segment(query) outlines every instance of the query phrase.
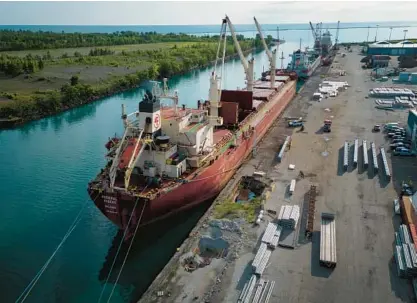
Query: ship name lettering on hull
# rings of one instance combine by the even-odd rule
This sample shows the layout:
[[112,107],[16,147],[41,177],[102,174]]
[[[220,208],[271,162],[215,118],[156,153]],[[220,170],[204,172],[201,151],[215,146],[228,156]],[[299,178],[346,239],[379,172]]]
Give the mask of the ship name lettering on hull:
[[117,202],[117,198],[112,196],[103,196],[104,205],[106,213],[109,214],[113,214],[118,215]]

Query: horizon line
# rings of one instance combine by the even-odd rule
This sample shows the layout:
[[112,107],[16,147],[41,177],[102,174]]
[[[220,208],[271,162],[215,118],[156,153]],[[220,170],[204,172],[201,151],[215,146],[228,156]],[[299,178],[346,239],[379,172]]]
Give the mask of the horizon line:
[[[0,26],[222,26],[219,24],[0,24]],[[413,23],[417,25],[417,21],[404,21],[374,21],[342,22],[341,20],[339,24],[353,23],[351,24],[370,23],[384,23],[384,24],[392,22],[393,23]],[[283,23],[263,23],[262,26],[273,25],[295,25],[308,24],[310,23],[304,22],[301,23],[295,22]],[[326,21],[320,23],[327,24],[336,24],[340,21]],[[247,25],[256,26],[251,23],[237,23],[233,25]],[[404,24],[403,26],[413,27],[412,26]]]

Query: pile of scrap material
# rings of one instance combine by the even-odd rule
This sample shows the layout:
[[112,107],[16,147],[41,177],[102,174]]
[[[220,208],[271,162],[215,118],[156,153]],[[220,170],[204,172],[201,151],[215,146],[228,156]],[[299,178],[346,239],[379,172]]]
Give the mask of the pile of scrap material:
[[406,225],[402,224],[398,232],[395,232],[395,240],[396,244],[394,253],[397,265],[398,275],[401,277],[417,277],[417,254],[415,244],[411,239],[409,231]]
[[210,259],[201,257],[197,254],[193,252],[187,252],[181,259],[181,263],[186,271],[193,271],[197,269],[198,268],[203,267],[210,264],[211,263]]
[[415,58],[411,56],[399,56],[398,60],[399,62],[399,67],[402,68],[412,68],[417,66],[417,62],[416,58]]
[[278,221],[279,225],[283,226],[283,227],[291,229],[295,229],[297,225],[300,215],[300,209],[298,205],[291,206],[289,205],[285,205],[283,206],[282,206],[278,217]]

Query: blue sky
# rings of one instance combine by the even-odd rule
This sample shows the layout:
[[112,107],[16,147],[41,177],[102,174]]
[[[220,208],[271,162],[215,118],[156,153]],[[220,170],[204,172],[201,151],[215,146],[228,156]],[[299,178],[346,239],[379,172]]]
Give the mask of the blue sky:
[[0,2],[0,24],[8,25],[13,24],[70,25],[137,25],[160,24],[217,24],[226,13],[235,24],[250,24],[254,15],[260,22],[265,24],[290,23],[304,23],[309,20],[313,22],[333,22],[338,20],[342,22],[391,21],[401,21],[414,20],[417,9],[417,2],[382,2],[360,1],[356,2],[348,1],[316,2],[312,1],[304,2],[300,1],[252,2],[213,2],[167,2],[163,1],[155,2],[140,1],[136,2],[131,1],[97,2]]

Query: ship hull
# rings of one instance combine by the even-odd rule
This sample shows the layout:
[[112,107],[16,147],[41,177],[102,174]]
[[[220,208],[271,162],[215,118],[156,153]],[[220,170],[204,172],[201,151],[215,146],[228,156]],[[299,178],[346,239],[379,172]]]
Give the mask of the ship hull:
[[305,73],[301,71],[297,71],[298,77],[303,80],[305,80],[309,78],[311,76],[321,63],[321,58],[320,56],[315,59],[315,60],[309,67],[307,73]]
[[[296,93],[296,81],[291,81],[285,85],[279,94],[266,103],[262,111],[257,114],[251,123],[255,130],[253,134],[247,138],[242,137],[238,140],[238,144],[222,153],[217,160],[192,179],[168,192],[162,194],[153,200],[139,199],[127,192],[117,191],[112,192],[105,190],[100,191],[89,186],[89,195],[99,210],[110,220],[122,229],[138,225],[145,225],[167,217],[176,213],[196,206],[208,200],[215,198],[225,186],[235,173],[238,168],[249,155],[254,147],[266,133],[273,123],[283,111],[294,97]],[[132,213],[131,224],[127,224]]]

